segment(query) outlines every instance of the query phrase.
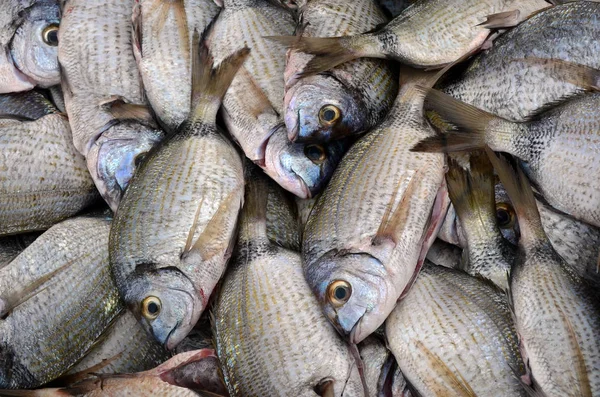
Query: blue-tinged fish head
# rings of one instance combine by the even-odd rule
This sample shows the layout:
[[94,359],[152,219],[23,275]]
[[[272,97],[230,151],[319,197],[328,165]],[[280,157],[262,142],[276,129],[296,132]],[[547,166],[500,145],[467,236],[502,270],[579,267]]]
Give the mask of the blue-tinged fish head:
[[157,341],[170,350],[176,347],[189,333],[193,329],[205,307],[201,295],[195,289],[191,280],[176,267],[167,267],[154,270],[148,270],[138,271],[128,278],[120,288],[125,304],[139,320],[142,325]]
[[327,142],[363,132],[368,128],[367,120],[369,111],[363,100],[350,89],[339,82],[335,77],[327,75],[318,75],[304,78],[293,86],[286,94],[284,101],[285,122],[290,140],[298,143]]
[[384,267],[378,259],[366,253],[346,253],[338,252],[325,255],[313,265],[305,268],[305,275],[308,282],[317,297],[326,316],[339,333],[350,343],[358,344],[381,326],[395,306],[399,293],[395,293],[395,288]]

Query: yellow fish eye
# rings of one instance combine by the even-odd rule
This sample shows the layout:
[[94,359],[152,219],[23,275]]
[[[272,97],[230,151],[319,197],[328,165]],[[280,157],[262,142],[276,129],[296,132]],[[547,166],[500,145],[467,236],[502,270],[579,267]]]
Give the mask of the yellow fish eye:
[[352,293],[351,285],[347,282],[343,280],[335,280],[328,286],[327,291],[327,298],[331,304],[335,307],[339,307],[346,303],[349,299]]
[[142,305],[142,314],[146,319],[151,320],[156,319],[160,313],[162,306],[161,300],[157,297],[153,296],[148,296],[143,300]]
[[503,229],[507,229],[513,227],[515,223],[516,214],[513,208],[510,204],[504,203],[498,203],[496,206],[496,218],[498,226]]
[[341,112],[339,108],[333,105],[325,105],[320,109],[319,114],[319,120],[322,126],[331,126],[335,124],[339,120],[341,116]]
[[55,24],[51,24],[44,28],[44,29],[42,33],[42,38],[45,44],[49,45],[50,46],[58,46],[58,35],[59,25]]

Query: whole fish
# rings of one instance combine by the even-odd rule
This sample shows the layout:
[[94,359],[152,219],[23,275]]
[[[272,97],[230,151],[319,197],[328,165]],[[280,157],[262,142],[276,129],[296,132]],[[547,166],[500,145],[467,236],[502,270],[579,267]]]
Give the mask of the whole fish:
[[386,321],[386,332],[388,344],[394,355],[402,372],[410,384],[422,396],[528,396],[519,379],[525,368],[519,353],[519,345],[508,302],[504,293],[493,285],[455,269],[438,266],[428,263],[423,268],[410,292],[397,306]]
[[[589,1],[576,1],[550,8],[539,13],[494,41],[493,47],[476,58],[465,72],[454,80],[442,85],[444,92],[455,98],[513,121],[524,121],[531,118],[549,106],[567,98],[581,93],[583,89],[570,79],[576,72],[562,68],[551,60],[567,61],[600,69],[600,42],[596,39],[600,33],[600,22],[597,17],[600,12],[600,3]],[[549,60],[544,62],[527,59],[531,57]]]
[[68,0],[65,6],[60,31],[59,58],[63,73],[62,85],[66,108],[72,129],[74,146],[86,157],[88,169],[100,193],[115,212],[122,195],[141,158],[162,138],[162,131],[156,127],[145,102],[142,86],[133,51],[132,40],[132,11],[135,0]]
[[394,106],[385,121],[358,141],[343,158],[332,179],[310,214],[303,236],[302,258],[305,276],[327,317],[341,334],[352,343],[358,343],[378,328],[393,309],[398,299],[407,291],[419,270],[447,209],[447,195],[444,185],[444,156],[437,154],[432,156],[409,152],[414,143],[435,133],[423,117],[423,95],[418,95],[414,84],[426,82],[431,83],[437,79],[436,75],[413,71],[417,75],[402,87]]
[[190,50],[194,31],[203,32],[220,10],[213,0],[141,0],[134,3],[134,51],[147,97],[155,113],[169,131],[173,131],[187,118],[190,108],[191,88],[190,67],[191,63]]
[[348,347],[324,317],[303,276],[300,257],[298,253],[276,246],[269,241],[266,232],[266,208],[267,180],[254,172],[249,178],[245,202],[240,221],[240,229],[236,252],[215,303],[213,331],[226,382],[231,396],[341,396],[363,396],[359,375]]
[[223,61],[217,69],[212,69],[213,61],[203,45],[199,54],[197,46],[193,52],[193,89],[192,108],[188,119],[142,162],[123,198],[115,217],[110,238],[110,259],[113,272],[122,299],[149,333],[171,351],[192,329],[207,305],[209,297],[223,273],[230,254],[238,213],[243,201],[244,184],[242,162],[239,155],[215,124],[222,97],[238,69],[247,57],[249,50],[244,48]]
[[600,132],[597,127],[600,122],[600,114],[596,111],[600,105],[600,92],[574,98],[554,108],[539,115],[536,119],[529,122],[517,123],[509,121],[466,104],[438,91],[433,90],[428,93],[427,99],[431,107],[443,117],[463,130],[464,132],[451,131],[427,139],[415,146],[414,150],[429,151],[460,151],[478,149],[488,145],[492,150],[510,153],[527,163],[526,171],[546,201],[553,207],[578,219],[598,227],[600,223],[600,160]]
[[419,0],[385,26],[374,32],[350,36],[326,38],[310,38],[304,37],[300,39],[290,37],[278,39],[297,49],[315,55],[302,71],[302,75],[309,75],[328,70],[345,62],[364,57],[373,58],[392,59],[411,66],[425,68],[434,68],[453,63],[465,55],[477,50],[485,43],[492,29],[514,26],[536,11],[548,7],[549,3],[543,0]]
[[36,120],[46,115],[58,112],[56,108],[41,92],[34,90],[10,94],[0,94],[0,118],[14,118],[24,120]]
[[462,261],[463,249],[456,245],[448,243],[440,239],[438,233],[438,238],[433,243],[427,253],[426,259],[436,265],[452,268],[459,268]]
[[596,338],[600,330],[600,299],[597,289],[592,289],[590,285],[566,264],[553,248],[544,232],[532,191],[526,176],[520,168],[515,169],[503,158],[498,158],[491,150],[486,149],[493,164],[516,209],[521,235],[519,242],[519,254],[510,276],[510,293],[516,328],[519,335],[521,351],[527,366],[529,378],[539,392],[547,396],[591,396],[600,394],[600,339]]
[[0,269],[8,264],[15,258],[26,248],[38,237],[39,237],[40,233],[28,233],[26,234],[22,234],[10,236],[2,237],[0,239]]
[[0,93],[16,92],[29,90],[36,86],[47,87],[60,83],[60,70],[57,57],[58,35],[60,19],[60,9],[58,0],[5,0],[2,4],[2,14],[0,18]]
[[85,357],[74,366],[58,380],[62,382],[78,380],[89,377],[93,377],[97,374],[131,373],[148,370],[166,361],[169,357],[168,352],[149,334],[141,326],[136,318],[128,310],[123,310],[109,327],[100,336],[91,350],[86,353]]
[[73,146],[71,133],[68,121],[63,114],[49,114],[34,121],[21,121],[13,119],[0,119],[0,128],[0,194],[0,236],[38,230],[44,230],[64,219],[74,215],[98,199],[98,194],[86,168],[84,159]]
[[115,286],[111,276],[108,261],[108,239],[110,222],[102,218],[79,217],[67,220],[53,227],[41,236],[8,265],[0,269],[0,312],[4,318],[0,322],[0,388],[27,388],[36,387],[56,378],[78,362],[123,309]]
[[[341,138],[347,135],[358,134],[369,130],[381,121],[390,109],[398,89],[397,74],[392,71],[389,61],[366,59],[352,61],[324,73],[300,79],[296,76],[313,57],[300,51],[291,50],[288,54],[286,64],[286,88],[284,102],[284,116],[289,139],[296,142],[324,142]],[[298,30],[302,37],[332,37],[358,34],[370,30],[388,21],[374,0],[343,1],[315,0],[309,2],[300,10]]]
[[470,275],[483,277],[491,281],[498,287],[504,290],[508,289],[508,275],[516,257],[515,247],[504,239],[496,223],[495,183],[492,166],[484,152],[471,155],[469,172],[453,161],[450,161],[450,168],[446,178],[450,198],[457,212],[466,240],[466,251],[465,260],[462,266]]

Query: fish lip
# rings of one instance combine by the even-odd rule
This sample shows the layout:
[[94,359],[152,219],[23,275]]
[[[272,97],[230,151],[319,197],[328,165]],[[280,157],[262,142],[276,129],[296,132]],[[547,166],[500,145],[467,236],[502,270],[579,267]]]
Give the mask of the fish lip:
[[170,351],[175,347],[176,347],[176,344],[175,344],[170,340],[173,333],[177,330],[179,326],[181,321],[178,321],[174,327],[171,330],[167,336],[162,344]]
[[296,142],[299,136],[300,126],[300,112],[298,109],[297,113],[295,126],[290,130],[288,128],[288,135],[287,133],[288,139],[292,142]]
[[361,342],[364,338],[359,341],[356,340],[356,335],[357,329],[359,326],[363,318],[366,313],[366,310],[360,317],[357,321],[348,335],[348,339],[349,343],[357,344]]
[[292,172],[297,180],[300,187],[300,191],[303,193],[304,197],[300,197],[300,198],[307,199],[311,199],[312,197],[312,193],[310,189],[304,180],[297,174],[292,170]]

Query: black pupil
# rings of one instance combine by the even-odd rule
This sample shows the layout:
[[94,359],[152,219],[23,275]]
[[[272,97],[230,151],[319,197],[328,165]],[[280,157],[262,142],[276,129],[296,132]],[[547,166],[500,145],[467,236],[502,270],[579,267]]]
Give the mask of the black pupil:
[[54,29],[47,32],[47,42],[50,44],[54,45],[58,44],[58,29]]
[[345,299],[347,295],[347,291],[346,287],[337,287],[334,292],[335,298],[338,300],[343,300]]
[[498,209],[496,213],[497,221],[500,226],[504,226],[510,223],[510,214],[504,209]]
[[323,151],[319,146],[313,145],[306,147],[306,153],[305,153],[308,158],[312,160],[317,160],[321,159],[323,154]]
[[148,305],[147,309],[149,313],[154,315],[154,314],[158,313],[159,307],[158,309],[158,305],[154,302],[150,302]]
[[323,119],[326,121],[331,121],[335,119],[336,113],[335,111],[330,109],[326,109],[323,113]]

